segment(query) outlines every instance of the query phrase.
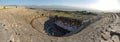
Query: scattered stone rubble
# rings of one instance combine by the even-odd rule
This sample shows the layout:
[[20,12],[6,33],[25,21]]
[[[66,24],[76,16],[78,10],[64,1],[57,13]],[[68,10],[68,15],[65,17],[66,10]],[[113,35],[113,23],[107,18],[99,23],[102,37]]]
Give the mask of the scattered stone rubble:
[[[71,32],[64,29],[64,31],[60,29],[61,27],[55,24],[54,25],[55,19],[53,18],[49,18],[49,15],[47,14],[49,14],[49,12],[41,10],[39,11],[28,9],[4,9],[6,10],[2,9],[4,10],[0,10],[0,42],[120,42],[120,16],[118,16],[118,14],[111,13],[106,15],[107,16],[103,16],[100,20],[93,23],[88,26],[84,27],[86,29],[84,29],[79,32],[69,36],[64,36],[66,37],[62,36],[60,37],[60,35],[65,35],[63,34]],[[56,36],[50,36],[49,33],[52,32],[51,34],[54,35]],[[48,16],[45,16],[47,15],[48,15]],[[58,35],[59,37],[57,37]],[[53,29],[54,28],[56,29]],[[49,31],[51,32],[48,32]]]

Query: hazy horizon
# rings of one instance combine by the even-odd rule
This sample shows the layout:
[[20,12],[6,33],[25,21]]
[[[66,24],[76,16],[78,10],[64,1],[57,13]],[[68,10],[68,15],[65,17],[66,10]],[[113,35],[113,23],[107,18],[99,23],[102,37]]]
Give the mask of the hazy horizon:
[[120,1],[118,0],[11,0],[13,1],[9,0],[0,0],[0,5],[38,5],[36,6],[46,5],[50,6],[51,5],[55,5],[68,6],[80,8],[89,8],[98,10],[107,11],[120,11]]

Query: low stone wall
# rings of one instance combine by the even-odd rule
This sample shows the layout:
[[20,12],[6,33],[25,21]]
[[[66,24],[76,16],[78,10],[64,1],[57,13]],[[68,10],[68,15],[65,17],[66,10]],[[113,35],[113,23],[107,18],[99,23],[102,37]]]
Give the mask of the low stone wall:
[[23,6],[18,6],[15,8],[26,8]]
[[4,6],[0,6],[0,9],[4,9]]
[[5,9],[17,8],[17,6],[5,6]]
[[0,6],[0,9],[8,9],[19,8],[26,8],[23,6]]

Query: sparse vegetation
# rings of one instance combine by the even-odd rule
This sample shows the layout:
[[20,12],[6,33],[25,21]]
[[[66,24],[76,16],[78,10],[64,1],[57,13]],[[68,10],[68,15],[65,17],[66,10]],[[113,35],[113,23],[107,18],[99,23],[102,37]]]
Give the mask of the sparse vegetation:
[[[96,40],[100,41],[101,40],[106,41],[110,39],[111,40],[119,40],[120,28],[119,30],[120,16],[119,18],[120,14],[120,13],[99,13],[99,15],[95,13],[91,12],[81,11],[64,11],[56,10],[52,10],[32,9],[33,8],[29,9],[24,9],[26,8],[20,9],[15,9],[17,8],[13,9],[6,9],[0,10],[0,21],[1,27],[0,25],[1,29],[0,30],[2,31],[1,34],[1,39],[3,39],[3,42],[8,40],[8,41],[13,40],[11,41],[16,41],[18,40],[22,42],[27,42],[25,41],[31,42],[31,40],[35,40],[32,42],[41,42],[45,41],[46,42],[51,41],[60,42],[61,39],[64,42],[70,42],[70,40],[72,40],[71,42],[73,41],[90,42],[89,40],[90,38],[91,42],[97,42]],[[11,39],[10,40],[4,38],[15,38],[13,39],[15,40]],[[56,19],[55,15],[59,17]],[[5,34],[10,34],[9,36]],[[118,37],[119,38],[114,38],[114,37]],[[103,16],[103,18],[100,17]],[[76,29],[73,29],[74,28]]]

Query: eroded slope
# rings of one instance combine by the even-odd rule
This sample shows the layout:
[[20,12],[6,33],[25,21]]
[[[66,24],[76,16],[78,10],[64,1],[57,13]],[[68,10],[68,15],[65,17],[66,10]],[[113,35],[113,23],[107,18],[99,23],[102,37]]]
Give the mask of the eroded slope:
[[[83,23],[90,21],[90,19],[92,23],[90,23],[90,25],[83,27],[86,29],[80,30],[82,31],[76,33],[76,34],[70,36],[64,37],[59,37],[49,36],[45,30],[49,30],[48,28],[52,27],[50,26],[56,27],[58,28],[58,26],[60,26],[60,25],[55,26],[53,26],[55,22],[57,21],[52,21],[56,19],[52,16],[55,16],[50,14],[54,14],[53,13],[43,10],[41,10],[37,11],[39,10],[23,9],[3,9],[5,10],[0,10],[0,34],[1,34],[0,38],[0,42],[119,42],[119,36],[120,38],[119,33],[120,35],[119,30],[120,32],[119,28],[120,22],[119,22],[120,20],[118,15],[113,13],[114,14],[107,14],[106,16],[102,16],[101,19],[98,20],[100,21],[96,21],[98,19],[98,18],[96,19],[96,17],[98,17],[100,16],[89,16],[89,19],[79,16],[77,16],[81,18],[77,18],[82,20],[82,22],[82,23],[80,22],[81,23],[81,24],[76,24],[74,25],[78,25],[82,26],[81,25]],[[72,25],[72,23],[64,22],[64,20],[67,20],[63,18],[63,21],[62,23],[67,23],[68,25]],[[51,20],[52,18],[53,20],[47,23],[48,20]],[[62,21],[60,18],[59,20],[56,20],[58,21]],[[72,17],[70,16],[66,15],[68,16],[66,17]],[[88,15],[84,15],[82,16],[86,16]],[[92,20],[96,20],[95,21],[92,21]],[[76,17],[75,20],[77,20]],[[47,29],[44,28],[48,27],[47,28]],[[77,22],[72,22],[75,23]],[[64,27],[63,28],[62,26],[63,30],[64,28]],[[58,34],[57,35],[59,34],[60,35],[57,31]],[[73,16],[75,16],[74,14]],[[61,27],[60,27],[59,27],[60,29]],[[48,25],[45,25],[46,24]]]

